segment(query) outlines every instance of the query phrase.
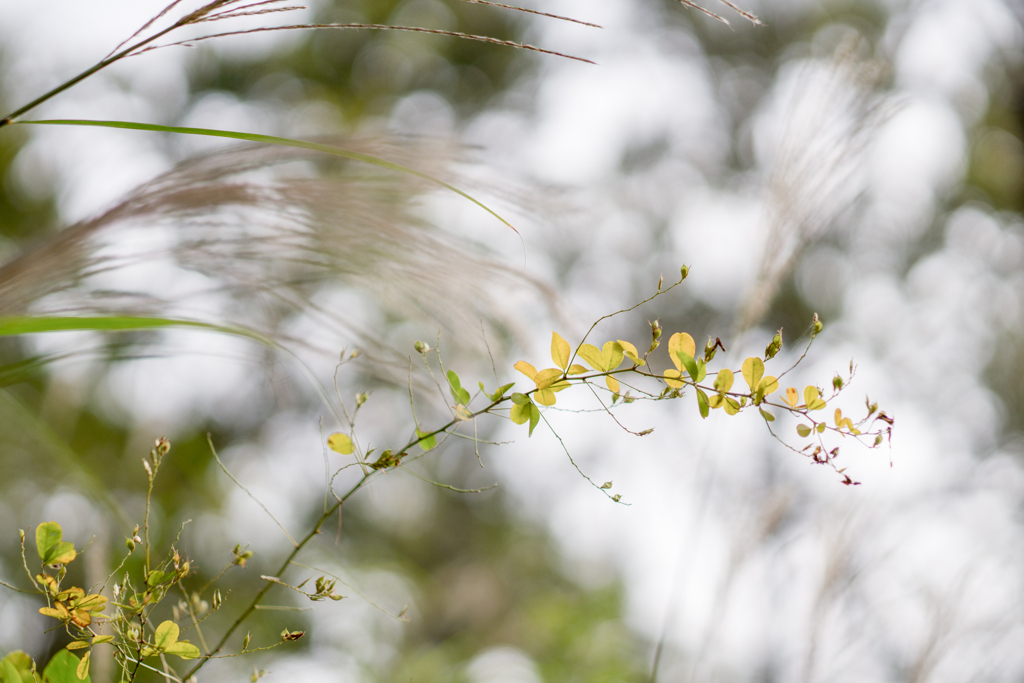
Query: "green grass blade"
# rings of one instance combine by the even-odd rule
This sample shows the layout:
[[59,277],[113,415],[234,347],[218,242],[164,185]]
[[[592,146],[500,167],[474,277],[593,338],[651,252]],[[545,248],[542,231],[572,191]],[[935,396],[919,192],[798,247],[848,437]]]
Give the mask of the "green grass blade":
[[453,192],[472,202],[496,218],[519,235],[514,226],[490,208],[470,195],[454,186],[430,175],[402,165],[369,155],[329,145],[281,137],[213,129],[165,126],[133,122],[94,120],[39,120],[37,121],[15,121],[16,124],[87,126],[170,133],[227,138],[257,143],[277,145],[310,150],[356,160],[410,175],[432,182]]
[[120,316],[54,317],[44,316],[10,316],[0,318],[0,336],[19,336],[27,334],[67,331],[132,331],[173,327],[192,327],[236,335],[258,340],[266,344],[276,346],[272,341],[256,332],[242,328],[222,326],[195,321],[154,317]]

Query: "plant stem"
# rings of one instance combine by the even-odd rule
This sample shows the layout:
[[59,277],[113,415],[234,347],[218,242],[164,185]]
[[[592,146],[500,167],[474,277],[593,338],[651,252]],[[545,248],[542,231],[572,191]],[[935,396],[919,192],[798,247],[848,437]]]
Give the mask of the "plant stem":
[[6,117],[0,120],[0,128],[14,123],[17,118],[72,87],[101,70],[128,56],[138,49],[158,39],[180,26],[176,23],[152,36],[139,42],[112,56],[105,59],[27,104],[11,113]]
[[[284,561],[274,576],[278,577],[284,573],[290,565],[292,561],[313,538],[319,534],[320,528],[341,506],[347,499],[363,486],[374,472],[366,473],[333,507],[323,513],[309,533],[301,540]],[[182,679],[187,681],[193,676],[218,652],[223,648],[229,638],[253,612],[268,592],[276,584],[268,581],[264,587],[260,590],[243,613],[239,616],[210,652],[191,670]]]

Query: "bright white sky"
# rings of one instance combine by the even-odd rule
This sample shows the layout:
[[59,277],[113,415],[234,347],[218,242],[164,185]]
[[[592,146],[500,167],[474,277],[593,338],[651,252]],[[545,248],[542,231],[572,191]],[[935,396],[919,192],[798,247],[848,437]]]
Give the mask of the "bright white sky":
[[[883,44],[891,55],[899,108],[858,157],[850,191],[863,197],[867,209],[846,240],[853,254],[812,251],[797,272],[803,290],[841,302],[842,317],[828,324],[799,378],[821,385],[855,358],[860,370],[846,412],[855,412],[866,390],[899,420],[891,454],[847,447],[846,462],[863,487],[842,487],[833,475],[776,446],[755,417],[699,419],[692,401],[630,407],[620,418],[634,430],[655,427],[654,434],[637,440],[600,415],[551,414],[580,465],[597,481],[612,480],[631,508],[612,505],[575,474],[554,438],[542,430],[528,442],[518,428],[501,435],[519,441],[495,452],[488,467],[512,491],[523,514],[548,526],[564,550],[567,571],[595,583],[607,578],[594,564],[613,566],[626,577],[629,623],[654,640],[668,624],[668,642],[700,654],[685,663],[669,659],[662,681],[710,677],[714,671],[750,681],[769,665],[785,680],[894,681],[918,665],[935,681],[1018,680],[1024,675],[1024,529],[1017,511],[1024,489],[1018,454],[995,448],[1001,409],[979,379],[1000,324],[1021,324],[1024,235],[1017,217],[995,216],[981,207],[961,209],[948,220],[944,246],[903,275],[905,249],[933,222],[937,197],[963,180],[971,130],[988,106],[984,72],[995,55],[1022,48],[1021,28],[1001,0],[888,1],[895,14]],[[813,111],[842,126],[841,100],[823,101],[805,88],[813,65],[794,63],[775,84],[750,125],[757,172],[725,188],[705,171],[724,166],[729,128],[706,59],[695,50],[669,50],[644,36],[643,0],[558,0],[543,9],[602,23],[601,31],[551,22],[539,24],[536,43],[596,59],[599,67],[547,60],[532,113],[489,112],[468,127],[469,140],[490,145],[489,157],[510,173],[574,187],[599,217],[567,236],[602,247],[565,294],[577,335],[587,322],[629,301],[615,277],[649,261],[650,228],[626,200],[651,200],[670,217],[672,261],[693,266],[685,294],[728,312],[742,304],[764,247],[765,179],[774,162],[785,122]],[[162,4],[150,0],[54,1],[42,12],[37,3],[0,0],[0,36],[15,86],[11,101],[25,100],[101,56]],[[69,222],[96,211],[172,163],[159,139],[143,133],[41,129],[18,163],[22,184],[59,182],[62,214]],[[40,116],[158,121],[185,105],[184,51],[168,50],[130,61],[48,105]],[[244,366],[224,373],[216,359],[188,358],[157,363],[116,376],[112,395],[132,397],[119,409],[181,425],[244,387]],[[268,426],[263,443],[244,452],[256,465],[243,471],[271,507],[287,510],[289,492],[301,493],[319,473],[319,433],[292,415]],[[336,672],[388,657],[386,643],[361,641],[361,654],[352,646],[360,625],[377,617],[346,600],[352,619],[327,620],[316,641],[322,660],[283,662],[275,673],[282,680],[338,680]],[[202,103],[186,117],[193,125],[282,133],[283,118],[225,99]],[[474,682],[540,680],[520,652],[504,649],[487,653],[471,669]],[[617,164],[628,145],[664,139],[670,158],[642,176],[622,179]],[[414,484],[387,481],[372,494],[381,503],[405,502],[405,521],[427,512]],[[525,228],[531,270],[550,274],[545,225]],[[829,4],[807,1],[745,4],[769,21]],[[267,36],[225,43],[221,49],[264,52],[291,38]],[[545,363],[550,322],[539,322],[527,361]],[[261,534],[243,495],[231,523]],[[379,595],[406,591],[389,576],[363,576]],[[317,454],[307,471],[274,459],[283,452]],[[742,350],[756,354],[771,334],[762,329]],[[772,536],[757,531],[773,514],[785,520]],[[147,400],[154,382],[164,388],[159,405]],[[630,339],[642,347],[648,332],[639,328]],[[518,243],[500,244],[518,260]]]

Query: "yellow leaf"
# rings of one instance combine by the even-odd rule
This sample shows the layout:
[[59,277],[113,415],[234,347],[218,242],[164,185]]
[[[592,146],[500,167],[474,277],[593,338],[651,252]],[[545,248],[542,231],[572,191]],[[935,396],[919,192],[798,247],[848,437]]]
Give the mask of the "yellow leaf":
[[802,437],[806,437],[811,434],[811,428],[804,424],[800,424],[796,427],[798,434]]
[[83,628],[91,624],[92,620],[91,614],[88,610],[82,609],[75,609],[70,612],[72,622]]
[[604,359],[601,351],[596,346],[589,344],[582,344],[576,353],[587,362],[593,368],[598,371],[608,371],[604,366]]
[[624,355],[636,365],[643,366],[646,364],[644,360],[638,356],[637,348],[631,343],[622,340],[618,340],[617,342],[623,350]]
[[725,403],[725,397],[720,394],[714,394],[708,398],[708,404],[710,408],[715,409],[722,407]]
[[343,455],[348,455],[354,452],[354,446],[349,436],[342,433],[332,433],[328,439],[327,444],[330,449]]
[[524,361],[517,361],[513,367],[519,371],[530,379],[533,380],[537,374],[536,368],[532,365]]
[[534,394],[534,398],[536,402],[542,405],[549,406],[555,405],[556,399],[554,392],[549,389],[541,389]]
[[562,375],[562,370],[555,368],[550,368],[534,373],[533,379],[538,389],[546,389],[556,382]]
[[684,386],[685,383],[676,378],[681,378],[681,371],[674,369],[665,370],[664,378],[667,385],[674,388],[680,388]]
[[551,356],[554,363],[563,370],[567,368],[571,354],[569,343],[561,337],[557,332],[552,332]]
[[572,364],[568,369],[567,374],[572,375],[586,374],[588,371],[585,366],[577,364]]
[[61,620],[68,618],[68,613],[61,603],[57,603],[57,608],[45,607],[39,608],[39,612],[45,616],[49,616]]
[[788,387],[785,393],[784,400],[793,408],[795,408],[799,400],[799,396],[797,390],[792,387]]
[[768,376],[763,378],[757,388],[757,391],[761,391],[765,395],[770,395],[779,389],[779,384],[776,378],[772,376]]
[[834,418],[836,427],[841,427],[843,423],[843,418],[841,409],[837,408],[835,412]]
[[750,388],[751,392],[757,391],[764,373],[764,362],[759,358],[753,357],[749,357],[742,363],[741,373]]
[[614,377],[610,376],[606,376],[606,383],[609,389],[614,393],[620,393],[620,383]]
[[605,366],[605,371],[609,371],[617,369],[623,361],[624,357],[624,351],[622,346],[618,342],[610,341],[604,344],[602,350],[602,355]]
[[678,370],[682,371],[683,367],[677,355],[677,351],[683,351],[692,357],[695,357],[696,347],[694,340],[688,333],[676,333],[670,338],[668,347],[670,358]]
[[560,380],[546,388],[554,392],[559,392],[570,387],[570,383],[564,380]]
[[88,677],[91,651],[90,652],[86,652],[76,669],[76,674],[79,680],[84,680]]
[[817,410],[825,408],[826,404],[820,397],[818,389],[812,385],[807,385],[804,390],[804,399],[808,410]]
[[725,412],[730,415],[734,415],[738,413],[740,409],[739,403],[730,397],[725,397],[724,408]]
[[89,647],[89,643],[85,641],[74,641],[66,645],[66,649],[71,650],[81,649]]
[[723,393],[729,391],[733,384],[734,380],[734,376],[732,371],[726,368],[722,368],[718,373],[713,385],[716,390]]

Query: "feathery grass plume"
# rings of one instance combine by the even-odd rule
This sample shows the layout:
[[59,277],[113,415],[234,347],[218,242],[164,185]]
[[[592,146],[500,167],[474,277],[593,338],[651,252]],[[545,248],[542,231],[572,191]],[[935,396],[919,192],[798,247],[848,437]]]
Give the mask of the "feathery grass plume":
[[[724,17],[702,6],[688,0],[676,0],[682,5],[696,10],[708,16],[729,26],[732,24]],[[764,25],[756,16],[749,12],[744,10],[728,0],[718,0],[722,3],[755,25]]]
[[[395,319],[423,320],[478,339],[481,319],[492,325],[492,339],[515,337],[515,326],[501,297],[518,288],[551,303],[555,297],[545,286],[488,257],[482,246],[457,239],[419,216],[417,201],[434,186],[421,178],[292,148],[243,145],[188,160],[130,193],[123,201],[96,217],[70,226],[0,266],[0,315],[119,315],[176,316],[213,323],[232,322],[271,337],[283,344],[333,355],[343,340],[361,345],[374,361],[394,360],[405,372],[405,355],[389,352],[382,329],[369,329],[352,310],[338,307],[346,292],[357,289]],[[450,177],[461,148],[441,141],[379,136],[344,140],[346,149],[386,157]],[[312,340],[289,338],[287,329],[301,312],[325,332],[323,349]],[[204,286],[186,296],[161,294],[178,289],[189,273],[198,274]],[[199,316],[197,310],[209,311],[212,299],[216,313]]]
[[862,191],[863,183],[859,177],[865,162],[867,149],[879,127],[894,111],[893,102],[878,90],[880,69],[877,64],[861,63],[853,52],[859,37],[842,44],[831,63],[814,62],[803,66],[798,79],[801,84],[786,107],[783,127],[777,141],[766,187],[765,216],[767,238],[758,274],[743,304],[740,320],[740,332],[757,324],[767,312],[784,279],[788,277],[806,249],[827,235],[854,205]]

